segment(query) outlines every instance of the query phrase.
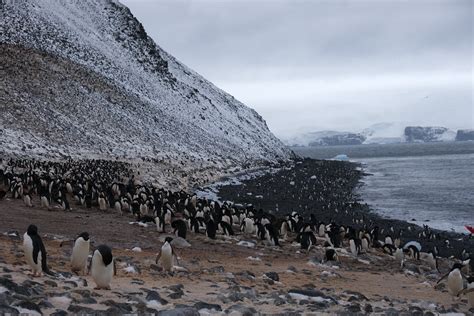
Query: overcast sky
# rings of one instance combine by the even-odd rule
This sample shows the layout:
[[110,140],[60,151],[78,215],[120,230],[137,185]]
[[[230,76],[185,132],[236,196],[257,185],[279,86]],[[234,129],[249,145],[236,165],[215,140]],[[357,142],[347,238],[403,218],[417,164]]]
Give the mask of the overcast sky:
[[473,0],[420,0],[390,1],[378,0],[354,1],[251,0],[121,0],[143,24],[148,34],[164,49],[215,84],[260,113],[277,136],[288,137],[300,132],[326,130],[356,131],[380,122],[406,122],[411,124],[438,125],[454,128],[474,128],[473,81]]

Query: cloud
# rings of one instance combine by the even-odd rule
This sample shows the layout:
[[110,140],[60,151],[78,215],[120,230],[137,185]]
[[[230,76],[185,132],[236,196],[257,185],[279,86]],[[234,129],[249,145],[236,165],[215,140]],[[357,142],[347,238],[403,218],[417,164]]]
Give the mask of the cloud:
[[359,129],[381,121],[402,120],[453,127],[474,128],[472,85],[473,65],[473,3],[469,0],[421,0],[417,1],[391,0],[365,0],[359,1],[247,0],[233,1],[227,0],[185,1],[125,0],[124,4],[128,5],[158,44],[189,66],[263,115],[272,131],[281,137],[305,130],[338,129]]

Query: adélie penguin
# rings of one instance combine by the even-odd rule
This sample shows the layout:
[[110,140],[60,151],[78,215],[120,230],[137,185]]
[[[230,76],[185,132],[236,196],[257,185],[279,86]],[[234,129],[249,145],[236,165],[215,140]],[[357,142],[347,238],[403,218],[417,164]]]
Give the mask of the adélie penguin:
[[71,258],[71,269],[73,273],[82,272],[82,274],[86,274],[87,261],[90,249],[90,238],[88,232],[83,232],[79,234],[74,243]]
[[474,308],[474,276],[471,276],[467,278],[467,288],[464,289],[459,292],[458,295],[466,295],[468,300],[468,305],[469,303],[470,308]]
[[90,271],[96,285],[96,289],[110,289],[110,284],[112,280],[113,276],[116,272],[115,263],[112,253],[112,249],[106,245],[99,245],[95,251],[92,258],[91,263]]
[[459,263],[455,263],[452,267],[450,271],[441,278],[437,283],[438,285],[443,279],[447,278],[447,283],[448,291],[451,295],[456,296],[460,293],[459,292],[463,290],[463,277],[464,277],[461,271],[461,270],[463,266]]
[[160,252],[157,257],[156,260],[156,264],[160,263],[164,271],[171,272],[173,271],[175,259],[178,263],[176,254],[171,244],[173,238],[169,237],[167,237],[164,243],[161,248]]
[[47,274],[52,274],[49,270],[47,263],[47,253],[44,245],[41,238],[38,233],[38,229],[36,225],[30,224],[26,232],[23,236],[23,249],[25,254],[26,260],[32,269],[33,276],[41,276],[43,271]]

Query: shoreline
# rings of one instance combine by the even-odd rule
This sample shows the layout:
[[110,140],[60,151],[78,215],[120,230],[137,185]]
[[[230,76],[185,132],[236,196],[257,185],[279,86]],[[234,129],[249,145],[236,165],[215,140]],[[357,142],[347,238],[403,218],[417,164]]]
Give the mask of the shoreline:
[[[444,257],[458,256],[464,248],[471,253],[474,253],[474,244],[467,233],[461,233],[430,228],[431,232],[440,236],[435,240],[426,240],[420,239],[418,235],[423,233],[423,227],[418,224],[403,220],[385,217],[378,213],[362,200],[360,194],[356,192],[361,183],[362,178],[369,175],[363,170],[359,170],[356,178],[351,180],[356,182],[349,193],[356,196],[355,201],[360,204],[354,212],[366,218],[368,222],[375,223],[389,233],[393,235],[394,232],[390,232],[390,226],[396,231],[403,229],[402,241],[407,242],[413,240],[419,240],[423,246],[422,252],[430,250],[436,245],[440,250],[440,255]],[[268,197],[264,194],[264,199],[256,199],[251,195],[245,195],[244,188],[249,191],[258,190],[256,185],[259,181],[259,178],[238,180],[242,184],[232,185],[228,185],[213,187],[219,192],[215,193],[224,201],[232,201],[241,204],[246,201],[257,206],[262,205],[267,206],[271,204],[287,205],[289,204],[277,198]],[[326,223],[331,219],[335,219],[339,224],[352,225],[353,223],[348,217],[344,216],[340,213],[336,214],[332,214],[328,211],[314,213],[319,221],[318,214]],[[353,172],[362,165],[358,162],[341,162],[329,160],[321,160],[309,158],[302,158],[298,161],[313,161],[318,164],[327,162],[340,163],[352,165]],[[311,212],[301,207],[295,207],[295,211],[301,212],[308,219]],[[284,185],[278,185],[266,190],[284,191]],[[287,207],[287,212],[279,210],[273,214],[283,216],[291,212]],[[455,241],[450,243],[450,248],[445,248],[445,240]],[[311,204],[311,201],[298,199],[298,202]],[[269,173],[265,173],[262,177],[269,177]],[[267,179],[265,179],[265,185],[269,185]],[[299,167],[296,162],[293,167]],[[287,172],[285,176],[290,176]],[[273,177],[276,174],[271,173]],[[283,171],[286,167],[282,167]],[[258,193],[254,195],[262,195]]]

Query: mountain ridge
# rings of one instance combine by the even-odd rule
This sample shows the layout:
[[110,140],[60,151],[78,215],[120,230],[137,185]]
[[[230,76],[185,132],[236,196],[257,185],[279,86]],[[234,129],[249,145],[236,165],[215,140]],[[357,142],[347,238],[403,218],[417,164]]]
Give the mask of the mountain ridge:
[[0,0],[0,48],[3,91],[0,95],[0,110],[5,114],[0,119],[0,139],[5,145],[4,152],[38,155],[107,156],[111,158],[135,159],[143,157],[167,161],[180,165],[209,166],[213,165],[224,166],[284,160],[292,156],[291,151],[271,133],[261,116],[178,61],[154,42],[128,8],[116,1],[46,1],[32,0],[17,2]]

